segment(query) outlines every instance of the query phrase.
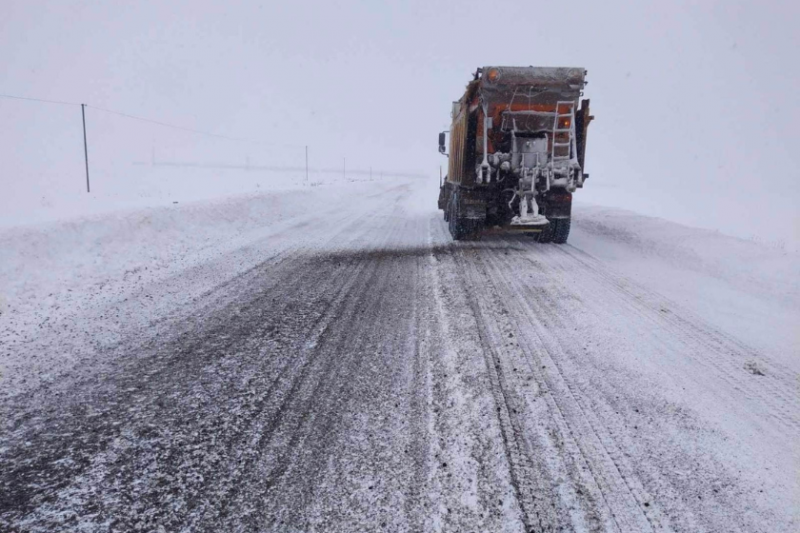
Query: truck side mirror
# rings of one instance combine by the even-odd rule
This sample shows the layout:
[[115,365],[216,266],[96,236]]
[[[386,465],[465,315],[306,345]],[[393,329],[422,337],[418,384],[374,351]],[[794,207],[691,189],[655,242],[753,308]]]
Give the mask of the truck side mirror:
[[445,144],[446,134],[445,132],[441,132],[440,131],[438,141],[439,139],[439,152],[443,154],[446,152]]

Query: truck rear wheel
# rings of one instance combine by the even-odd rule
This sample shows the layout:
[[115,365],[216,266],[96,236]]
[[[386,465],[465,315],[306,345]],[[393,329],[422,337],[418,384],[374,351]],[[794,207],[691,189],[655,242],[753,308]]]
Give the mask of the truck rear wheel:
[[479,240],[481,236],[481,232],[484,226],[484,219],[465,217],[462,212],[461,203],[458,192],[454,192],[451,196],[447,211],[448,225],[449,230],[454,240]]
[[554,229],[556,224],[556,220],[550,220],[546,228],[541,231],[538,235],[537,242],[542,243],[549,243],[553,241]]
[[454,240],[464,240],[467,235],[467,231],[465,225],[465,220],[457,216],[457,210],[453,210],[456,212],[451,213],[450,218],[450,232]]
[[450,205],[450,209],[448,213],[448,225],[452,238],[457,241],[469,239],[475,237],[476,233],[475,223],[471,220],[461,216],[460,207],[460,202],[457,194],[454,193],[451,197]]
[[451,196],[447,212],[448,228],[451,235],[454,240],[460,240],[461,238],[462,230],[459,223],[458,210],[458,202],[455,194]]
[[555,227],[553,233],[553,242],[557,244],[564,244],[567,242],[570,231],[571,223],[571,218],[566,218],[564,219],[558,219],[551,222],[551,224],[555,223]]

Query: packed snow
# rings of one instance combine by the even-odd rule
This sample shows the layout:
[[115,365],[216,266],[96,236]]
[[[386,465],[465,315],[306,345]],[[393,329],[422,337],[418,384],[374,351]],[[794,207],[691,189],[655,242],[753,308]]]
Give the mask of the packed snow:
[[[21,226],[0,232],[2,383],[4,490],[14,495],[0,511],[0,524],[30,532],[77,525],[87,531],[104,531],[110,519],[131,528],[179,524],[239,530],[249,516],[276,531],[328,523],[341,526],[520,531],[524,527],[565,527],[577,530],[788,530],[797,526],[798,460],[798,340],[800,257],[791,251],[622,210],[576,202],[570,245],[539,245],[529,237],[491,235],[476,243],[452,243],[435,204],[436,180],[391,179],[382,181],[338,182]],[[162,448],[181,461],[182,470],[154,468]],[[344,490],[354,499],[347,513],[337,507]],[[278,492],[258,484],[258,472],[279,488]],[[234,458],[217,441],[236,442]],[[249,468],[228,470],[245,457]],[[130,497],[144,503],[119,507]],[[44,470],[27,470],[34,464],[51,464]]]

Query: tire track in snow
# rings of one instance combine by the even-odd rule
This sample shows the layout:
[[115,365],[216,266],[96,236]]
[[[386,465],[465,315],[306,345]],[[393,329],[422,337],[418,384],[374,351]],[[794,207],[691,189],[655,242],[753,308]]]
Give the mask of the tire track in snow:
[[[634,485],[647,489],[642,494],[656,498],[660,505],[649,505],[647,512],[660,511],[669,518],[663,523],[682,530],[714,530],[720,527],[744,531],[761,531],[761,523],[753,518],[756,512],[739,512],[736,501],[737,483],[707,452],[688,441],[673,441],[675,427],[670,427],[669,418],[656,420],[661,433],[641,433],[648,421],[639,413],[657,409],[664,416],[676,407],[668,405],[648,405],[642,396],[626,396],[627,403],[617,400],[626,390],[606,387],[606,379],[592,379],[595,371],[581,363],[582,345],[592,339],[591,330],[579,321],[596,315],[602,317],[602,308],[606,306],[618,313],[628,309],[631,313],[629,320],[624,313],[611,326],[622,320],[632,332],[620,334],[626,339],[639,338],[639,343],[648,348],[647,337],[652,335],[674,349],[675,342],[685,338],[680,332],[640,316],[639,298],[629,306],[615,300],[616,287],[601,279],[605,273],[597,264],[591,273],[578,268],[555,246],[540,246],[515,237],[507,237],[504,241],[513,246],[508,256],[485,254],[482,258],[497,265],[497,271],[518,294],[517,302],[526,308],[532,324],[539,324],[536,332],[553,345],[545,351],[554,354],[553,361],[561,367],[560,373],[573,388],[575,398],[586,407],[585,412],[604,442],[610,442],[609,451],[622,471]],[[641,420],[637,436],[649,436],[650,453],[631,463],[630,451],[642,445],[631,440],[630,429],[637,429],[633,424],[622,423],[625,417]],[[537,273],[532,280],[510,274],[524,272],[527,262],[529,272]],[[682,467],[693,469],[694,474],[682,478],[674,473]],[[703,349],[691,344],[684,348],[692,353],[703,354]],[[601,370],[607,378],[616,378],[615,371],[611,368]],[[649,318],[660,313],[648,309]],[[703,428],[684,428],[693,431],[708,431]]]
[[495,349],[503,344],[500,335],[490,330],[490,326],[478,300],[487,297],[481,289],[483,285],[471,271],[471,258],[464,259],[465,250],[455,249],[454,255],[458,269],[463,279],[470,308],[475,318],[483,355],[486,359],[486,367],[491,380],[492,390],[497,407],[497,416],[502,430],[503,440],[513,486],[520,506],[524,514],[525,531],[556,531],[563,528],[562,517],[552,511],[551,506],[556,506],[546,479],[542,479],[548,473],[539,471],[535,462],[531,460],[535,453],[527,443],[525,429],[517,416],[517,403],[511,399],[507,376],[501,371],[502,363],[501,358]]
[[[164,345],[159,341],[155,341],[154,346],[156,350],[151,357],[141,357],[125,370],[123,380],[128,380],[131,385],[127,385],[123,382],[111,386],[121,391],[124,396],[120,398],[110,399],[118,393],[113,388],[103,395],[105,396],[109,393],[113,396],[101,401],[110,405],[112,409],[117,405],[123,406],[127,404],[138,404],[133,398],[138,394],[136,387],[141,378],[140,376],[145,373],[153,375],[152,370],[140,371],[150,365],[150,359],[159,370],[170,374],[174,373],[176,369],[170,369],[171,360],[182,356],[179,354],[192,354],[193,359],[203,351],[209,351],[220,354],[230,351],[240,342],[240,337],[227,330],[227,325],[218,331],[211,330],[206,332],[207,338],[213,339],[208,347],[198,346],[196,341],[186,344],[184,332],[177,334],[172,348]],[[285,312],[287,307],[297,301],[296,297],[298,288],[303,286],[316,287],[312,282],[321,273],[310,268],[305,268],[298,270],[303,274],[293,279],[285,279],[281,282],[277,283],[278,293],[267,291],[261,300],[278,300],[286,303],[274,310],[273,316],[278,317]],[[330,276],[328,284],[323,284],[319,286],[322,290],[318,294],[326,294],[325,287],[335,288],[341,280],[339,275]],[[154,392],[158,391],[152,400],[157,401],[164,396],[164,392],[174,388],[160,383],[156,383],[162,390],[155,387],[150,387]],[[25,485],[16,485],[20,480],[18,472],[6,470],[6,474],[10,476],[11,486],[22,490]],[[52,450],[60,450],[59,442],[56,440],[51,444],[42,443],[39,447],[41,451]],[[349,272],[345,269],[336,267],[340,274],[349,274],[352,282],[360,271],[356,269]],[[235,391],[220,391],[223,398],[236,397]],[[327,319],[329,321],[336,316],[335,310],[323,314],[323,320]],[[85,387],[90,388],[95,385],[90,382],[82,382],[78,384],[79,388]],[[322,324],[313,324],[311,328],[318,326],[318,335],[324,330],[324,323]],[[352,284],[343,283],[343,293],[352,288]],[[318,297],[305,295],[309,302],[318,301]],[[35,434],[23,438],[30,442],[32,438],[41,441]],[[64,488],[68,492],[72,491],[84,492],[79,486],[72,489]],[[102,447],[91,452],[95,457],[102,452]],[[176,461],[176,457],[164,457],[170,463]],[[169,354],[168,360],[163,360],[162,354]],[[231,438],[235,443],[238,439],[235,433]],[[230,310],[222,310],[223,315],[230,314]],[[4,456],[3,462],[10,461],[10,457]],[[179,457],[183,452],[179,450],[175,450]],[[97,479],[97,484],[103,484],[102,479]],[[245,383],[238,388],[246,388],[248,384]],[[129,388],[133,392],[130,394],[125,393]],[[268,326],[271,321],[267,318],[265,321]],[[146,421],[148,417],[147,413],[143,413]],[[102,446],[102,442],[98,442],[96,446]],[[46,460],[52,463],[55,459]],[[260,321],[266,317],[258,317]],[[291,298],[281,295],[291,295]],[[100,463],[102,466],[102,457],[100,457]],[[78,504],[74,501],[70,505]],[[242,434],[241,430],[236,433]],[[95,398],[93,402],[98,403]],[[114,417],[109,415],[109,419]],[[102,474],[102,469],[98,473]],[[74,493],[72,497],[77,497]]]
[[[506,425],[509,418],[502,419],[502,403],[498,402],[497,391],[492,378],[493,367],[487,363],[487,357],[477,330],[476,318],[470,311],[468,293],[457,260],[457,247],[452,244],[443,225],[437,221],[432,224],[429,242],[431,252],[432,284],[442,335],[435,346],[440,350],[440,358],[434,366],[433,398],[436,418],[434,431],[438,434],[438,445],[434,448],[437,456],[454,462],[454,471],[471,482],[467,493],[477,500],[477,505],[465,508],[463,498],[459,502],[453,496],[466,489],[451,477],[434,477],[429,489],[448,506],[429,518],[428,529],[436,531],[537,531],[530,527],[536,520],[525,516],[526,510],[522,508],[519,487],[512,463],[515,459],[510,430]],[[500,514],[493,511],[500,502]],[[451,506],[457,509],[457,513],[451,512]]]
[[[624,457],[616,444],[604,430],[603,426],[583,400],[583,395],[573,389],[562,370],[561,360],[565,357],[557,339],[541,322],[541,313],[534,312],[530,306],[530,293],[525,291],[517,276],[509,275],[509,271],[519,272],[503,262],[500,256],[492,250],[475,258],[486,267],[483,271],[483,282],[494,287],[493,292],[515,312],[509,314],[516,330],[517,336],[525,341],[520,343],[521,350],[532,362],[532,369],[542,368],[542,372],[535,372],[543,387],[551,393],[552,402],[551,415],[556,415],[565,434],[570,436],[582,458],[579,462],[587,466],[599,493],[595,500],[602,501],[607,507],[614,527],[625,532],[671,530],[668,522],[656,506],[650,506],[653,499],[635,477],[629,465],[624,464]],[[548,313],[558,314],[558,310],[549,308]],[[611,524],[606,523],[604,527],[608,529]]]
[[[548,260],[553,255],[552,267],[564,269],[562,259],[566,256],[570,258],[567,264],[581,268],[584,274],[575,276],[576,285],[588,285],[582,280],[587,278],[595,280],[595,291],[597,285],[614,287],[615,291],[608,291],[608,298],[615,298],[621,307],[628,308],[652,326],[650,330],[667,345],[679,342],[686,348],[681,352],[708,370],[703,376],[712,375],[716,376],[740,394],[751,399],[751,406],[763,411],[765,407],[768,415],[786,429],[800,436],[800,397],[797,393],[796,383],[800,382],[800,375],[771,362],[768,375],[755,380],[744,368],[744,363],[753,359],[761,359],[754,350],[684,309],[679,305],[625,277],[615,273],[590,256],[574,248],[568,246],[563,249],[548,250]],[[761,411],[751,414],[754,420],[763,415]]]
[[[336,438],[339,413],[334,413],[334,408],[341,408],[348,395],[349,379],[345,376],[357,374],[361,366],[365,351],[364,345],[371,338],[367,335],[354,335],[365,316],[376,315],[381,303],[392,291],[376,289],[386,287],[391,273],[378,262],[354,254],[350,261],[364,264],[365,268],[359,275],[358,289],[349,294],[343,305],[318,342],[311,349],[313,357],[307,372],[292,381],[292,395],[286,398],[272,427],[262,433],[269,438],[248,448],[256,461],[246,483],[238,483],[242,487],[248,487],[244,499],[236,505],[235,509],[245,509],[260,499],[274,509],[285,509],[281,512],[273,511],[278,521],[275,527],[282,525],[305,529],[301,512],[308,506],[315,491],[312,482],[319,478],[322,465],[313,459],[325,456],[324,451]],[[375,288],[375,297],[364,306],[364,301],[370,294],[364,287]],[[257,513],[264,520],[270,512],[262,509]]]
[[[354,281],[358,276],[360,272],[359,268],[353,268],[348,270],[348,265],[343,265],[341,260],[333,260],[328,262],[329,266],[325,267],[334,272],[334,276],[329,276],[325,275],[325,271],[310,266],[314,260],[312,256],[304,261],[310,265],[296,269],[299,275],[280,278],[265,291],[267,292],[262,292],[261,301],[277,300],[281,303],[278,308],[271,310],[272,316],[279,317],[286,312],[287,308],[297,302],[314,304],[322,295],[324,301],[332,289],[338,290],[338,286],[341,280],[341,274],[348,274],[350,282]],[[210,342],[206,348],[194,341],[185,346],[185,341],[192,338],[187,336],[186,333],[195,333],[192,323],[194,317],[190,317],[187,331],[176,333],[174,342],[176,342],[178,347],[176,353],[192,353],[192,357],[196,357],[198,348],[201,350],[201,355],[204,351],[216,354],[221,354],[231,350],[241,342],[235,335],[229,335],[230,332],[225,330],[229,326],[221,326],[225,329],[221,329],[215,332],[213,329],[205,333]],[[118,394],[113,388],[108,392],[113,396],[109,397],[105,392],[106,399],[100,400],[106,403],[113,412],[117,405],[136,404],[141,403],[134,399],[139,393],[135,392],[135,387],[131,388],[132,392],[129,394],[124,391],[128,388],[120,383],[116,388],[121,389],[121,393],[126,396],[113,398]],[[97,465],[95,469],[101,477],[97,480],[101,486],[103,482],[102,478],[103,474],[104,463],[101,450],[108,444],[108,439],[101,439],[103,442],[96,442],[91,448],[86,450],[93,457],[92,461]],[[142,373],[153,376],[158,374],[147,368],[143,373],[141,367],[148,363],[147,358],[140,358],[136,361],[123,373],[130,377],[122,379],[130,379],[132,384],[137,383],[141,378]],[[169,348],[165,349],[164,341],[156,340],[150,344],[156,349],[155,355],[157,358],[152,360],[169,372],[168,367],[164,367],[164,363],[162,353],[169,352]],[[235,300],[216,314],[220,316],[235,316],[240,315],[242,310],[238,308],[242,304]],[[248,381],[241,384],[237,384],[235,389],[228,391],[217,391],[223,399],[230,401],[232,396],[235,402],[238,394],[236,391],[248,386]],[[267,319],[267,324],[257,326],[261,329],[250,331],[251,339],[253,335],[269,337],[269,323],[274,321]],[[153,383],[149,390],[156,391],[155,385],[160,385],[163,389],[153,396],[156,402],[161,400],[159,398],[164,396],[163,392],[171,389],[170,384],[165,387],[163,383],[157,384]],[[248,286],[251,287],[261,279],[264,275],[255,269],[253,275],[248,278]],[[45,445],[41,447],[41,451],[46,453],[48,449],[53,450],[58,454],[60,449],[58,439],[51,445]],[[6,475],[12,477],[8,478],[12,485],[18,488],[23,488],[14,484],[19,480],[19,476],[12,471],[5,470]],[[87,494],[79,487],[75,487],[72,491],[72,497],[77,497],[82,498],[81,494]],[[337,313],[333,310],[328,313],[326,319],[323,312],[323,318],[329,321],[335,318]],[[171,460],[168,455],[166,458],[171,462],[182,456],[184,452],[179,452],[177,456],[173,454]],[[97,386],[90,381],[84,381],[81,385],[91,388]],[[307,333],[300,333],[299,336],[303,342],[308,342]],[[316,293],[319,296],[313,296],[303,292],[303,289],[311,288],[312,294]],[[324,324],[318,327],[317,335],[321,335],[325,330]],[[78,501],[72,500],[69,505],[73,507],[79,506]],[[254,317],[260,322],[266,318],[260,314]],[[235,434],[231,437],[232,442],[236,442],[240,439]],[[344,289],[352,289],[352,284],[344,283]],[[11,459],[6,455],[3,460],[4,464]],[[204,318],[204,322],[215,317],[212,315]],[[92,499],[97,500],[96,496],[89,494],[90,502]],[[245,345],[249,344],[250,339],[244,338]],[[66,478],[62,476],[59,481],[61,484]],[[236,412],[240,415],[246,415],[246,412]],[[154,406],[154,411],[159,412],[158,407]],[[147,413],[143,413],[146,421],[148,417]],[[79,425],[74,431],[78,431],[81,429]],[[53,460],[44,460],[52,463],[55,458],[54,456]],[[125,450],[130,456],[131,450]],[[251,308],[254,305],[264,305],[262,304],[251,304]],[[344,300],[344,296],[342,296],[339,301]],[[145,389],[141,394],[147,394]],[[271,292],[276,288],[278,292]],[[58,471],[53,473],[61,475]],[[242,435],[242,430],[237,433]],[[297,267],[305,263],[301,262]],[[145,457],[149,453],[145,451]],[[77,476],[77,470],[73,472]],[[85,483],[85,479],[80,483]],[[42,511],[46,514],[46,509]],[[189,378],[183,378],[184,381]],[[92,400],[96,403],[98,400]],[[91,463],[86,465],[90,467]],[[67,487],[65,490],[70,491]],[[354,235],[358,235],[357,231]],[[359,266],[358,262],[355,266]],[[279,319],[277,323],[281,323]],[[244,370],[248,370],[246,366]],[[98,466],[100,470],[96,470]],[[238,407],[235,408],[240,411]],[[193,365],[197,364],[192,362]]]

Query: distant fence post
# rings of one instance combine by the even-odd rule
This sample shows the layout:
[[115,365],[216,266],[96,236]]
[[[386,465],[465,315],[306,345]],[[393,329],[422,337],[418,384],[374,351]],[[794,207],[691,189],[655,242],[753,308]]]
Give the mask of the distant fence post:
[[91,192],[90,191],[89,167],[88,158],[88,151],[86,130],[85,109],[86,104],[81,104],[82,113],[83,131],[84,149],[85,161],[86,177],[86,181],[87,193]]

